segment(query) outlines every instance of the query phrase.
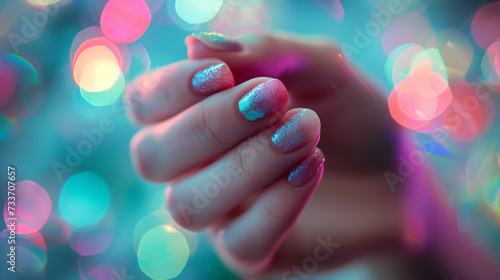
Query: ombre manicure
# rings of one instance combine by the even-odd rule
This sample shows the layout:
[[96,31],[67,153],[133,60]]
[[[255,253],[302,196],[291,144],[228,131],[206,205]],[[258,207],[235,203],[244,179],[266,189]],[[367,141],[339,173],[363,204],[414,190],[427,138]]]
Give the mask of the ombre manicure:
[[275,131],[272,137],[272,142],[275,148],[281,153],[289,153],[298,149],[313,140],[319,141],[320,129],[320,122],[318,117],[314,111],[308,109],[304,109],[293,116],[288,121]]
[[247,93],[238,101],[238,106],[241,113],[248,121],[256,121],[267,117],[275,113],[284,107],[288,100],[288,96],[286,88],[280,80],[272,79],[260,84]]
[[228,66],[224,63],[220,63],[199,71],[195,73],[193,77],[192,82],[193,91],[200,95],[205,96],[210,95],[219,91],[227,89],[234,85],[234,79],[231,71]]
[[233,51],[240,51],[243,47],[237,42],[236,42],[234,38],[230,36],[214,32],[196,32],[191,35],[196,38],[208,47],[216,50]]
[[320,170],[324,163],[325,159],[323,154],[320,149],[316,148],[315,149],[312,154],[311,154],[305,159],[294,167],[290,171],[287,178],[290,184],[296,187],[301,187],[307,184]]

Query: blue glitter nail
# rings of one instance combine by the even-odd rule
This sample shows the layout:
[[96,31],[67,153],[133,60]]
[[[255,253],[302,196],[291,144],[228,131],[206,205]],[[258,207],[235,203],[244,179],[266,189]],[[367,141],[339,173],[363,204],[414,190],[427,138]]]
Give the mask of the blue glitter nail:
[[277,129],[272,137],[272,143],[280,153],[289,153],[301,147],[314,138],[318,138],[319,134],[319,120],[315,122],[308,122],[313,118],[318,118],[314,112],[308,109],[304,109],[292,117],[278,129]]
[[295,166],[290,172],[287,179],[293,186],[300,187],[306,185],[319,171],[323,165],[324,161],[324,156],[320,150],[316,148],[312,154],[304,160]]
[[196,32],[191,35],[200,40],[206,45],[211,48],[218,50],[234,51],[238,51],[242,49],[242,47],[233,37],[215,32],[205,32]]
[[232,74],[228,66],[224,63],[220,63],[199,71],[194,74],[192,81],[193,90],[197,93],[201,95],[209,95],[218,91],[228,88],[232,86],[234,82]]
[[286,89],[282,83],[278,80],[270,80],[255,87],[241,98],[238,103],[238,106],[241,113],[248,121],[256,121],[262,119],[271,115],[283,108],[285,106],[288,99]]

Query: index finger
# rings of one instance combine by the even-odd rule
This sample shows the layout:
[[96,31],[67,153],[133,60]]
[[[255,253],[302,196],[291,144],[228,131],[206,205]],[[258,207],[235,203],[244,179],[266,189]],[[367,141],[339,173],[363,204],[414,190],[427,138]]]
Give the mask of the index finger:
[[136,79],[128,85],[125,94],[125,101],[128,105],[130,117],[136,122],[148,124],[159,122],[169,118],[177,114],[192,105],[217,92],[225,90],[234,86],[234,80],[232,72],[227,65],[220,60],[211,58],[194,61],[185,60],[165,66],[154,72],[144,74]]

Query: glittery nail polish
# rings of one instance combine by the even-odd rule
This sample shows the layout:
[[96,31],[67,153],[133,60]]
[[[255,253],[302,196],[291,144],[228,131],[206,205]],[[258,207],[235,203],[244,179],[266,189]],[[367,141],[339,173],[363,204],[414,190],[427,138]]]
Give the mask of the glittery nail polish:
[[234,85],[234,79],[231,71],[228,66],[224,63],[220,63],[199,71],[195,73],[192,79],[192,83],[193,91],[200,95],[206,96],[231,87]]
[[286,88],[281,81],[274,79],[265,82],[255,87],[247,93],[238,101],[238,106],[241,113],[248,121],[256,121],[267,117],[277,112],[285,106],[288,100],[288,97]]
[[325,158],[322,152],[318,148],[314,148],[316,149],[305,159],[292,168],[289,173],[287,178],[291,185],[297,187],[301,187],[307,184],[320,170],[324,163]]
[[284,124],[273,133],[272,142],[275,148],[281,153],[289,153],[305,145],[309,142],[315,139],[317,141],[319,140],[320,130],[320,122],[318,117],[314,111],[308,109],[304,109],[293,116]]
[[216,50],[235,51],[241,51],[242,47],[233,37],[226,35],[214,32],[196,32],[191,35],[196,38],[208,47]]

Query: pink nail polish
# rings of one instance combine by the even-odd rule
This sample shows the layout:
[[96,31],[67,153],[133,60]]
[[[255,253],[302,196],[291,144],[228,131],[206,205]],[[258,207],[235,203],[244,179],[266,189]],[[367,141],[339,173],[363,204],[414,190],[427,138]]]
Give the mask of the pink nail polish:
[[325,159],[323,153],[316,147],[312,154],[311,154],[305,159],[291,169],[287,178],[290,184],[296,187],[301,187],[307,184],[320,170],[324,163]]
[[233,37],[226,35],[214,32],[196,32],[191,35],[197,39],[208,47],[215,50],[232,51],[238,51],[242,50],[242,47]]
[[275,113],[284,107],[288,100],[288,96],[286,88],[280,80],[272,79],[260,84],[247,93],[238,101],[238,106],[241,113],[248,121],[255,121],[263,119]]
[[319,118],[314,111],[308,109],[304,109],[293,116],[284,124],[273,133],[272,142],[275,148],[281,153],[290,153],[305,145],[309,142],[315,139],[317,141],[319,140],[320,126]]
[[207,96],[225,89],[231,88],[234,84],[234,79],[231,71],[228,66],[224,62],[219,64],[213,65],[205,69],[196,72],[192,79],[192,83],[193,91],[202,96]]

